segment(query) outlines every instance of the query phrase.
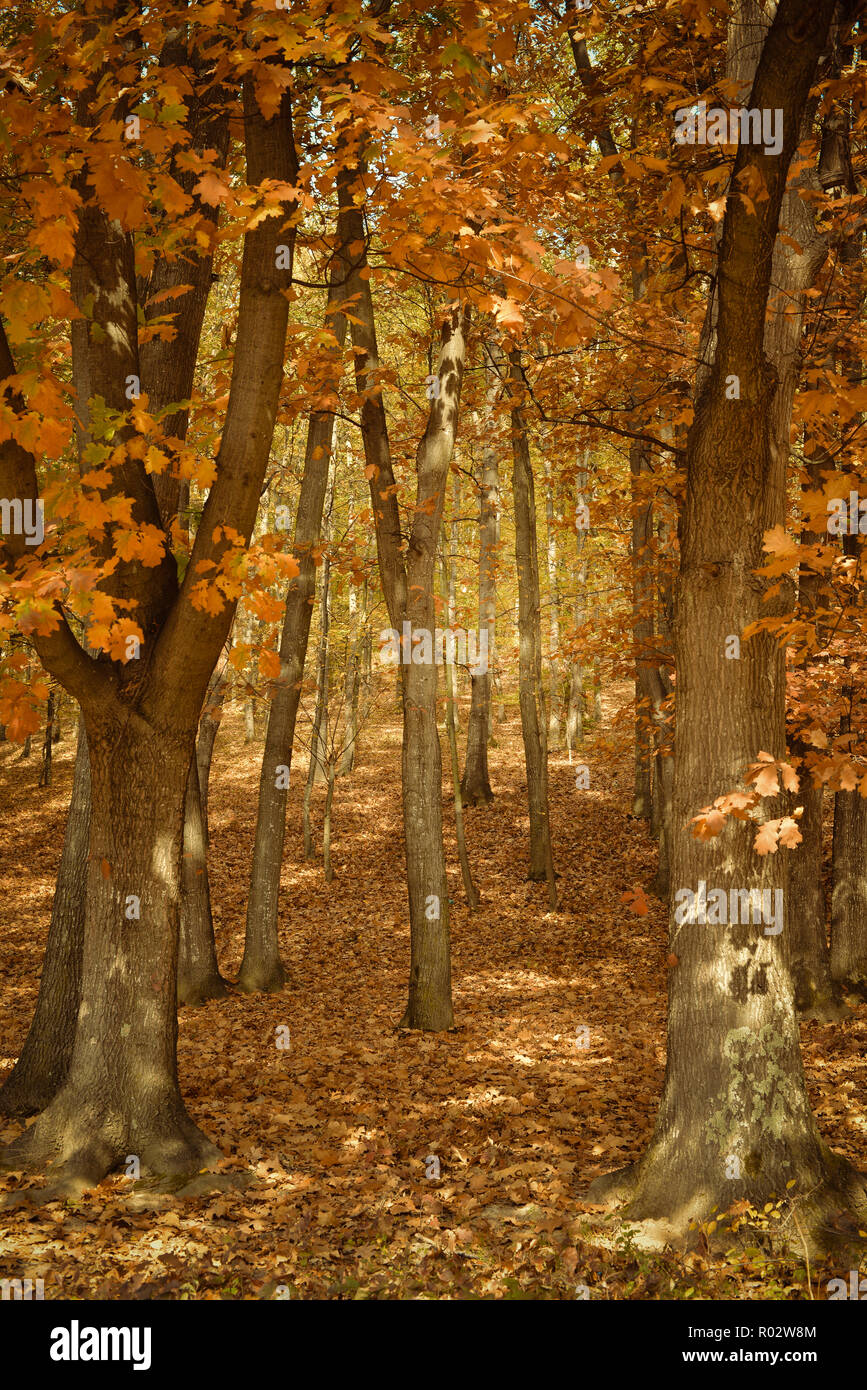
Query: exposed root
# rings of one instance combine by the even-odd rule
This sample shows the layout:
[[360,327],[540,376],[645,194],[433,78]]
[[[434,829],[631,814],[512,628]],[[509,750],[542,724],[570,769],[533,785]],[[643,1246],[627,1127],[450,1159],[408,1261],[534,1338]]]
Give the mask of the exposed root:
[[235,985],[238,989],[245,993],[278,993],[287,987],[288,981],[287,971],[279,960],[271,966],[259,965],[243,965]]
[[136,1157],[141,1172],[158,1177],[169,1175],[195,1175],[221,1158],[220,1152],[188,1116],[179,1100],[165,1109],[142,1118],[85,1104],[71,1090],[60,1093],[48,1108],[0,1154],[0,1167],[45,1175],[47,1184],[40,1192],[39,1200],[46,1201],[78,1196]]
[[227,982],[216,972],[200,978],[183,976],[179,972],[177,984],[177,998],[178,1006],[198,1007],[213,999],[226,998],[229,993]]
[[[619,1221],[639,1228],[643,1242],[657,1248],[670,1243],[689,1247],[704,1239],[710,1249],[729,1250],[734,1245],[766,1244],[775,1251],[791,1251],[817,1260],[834,1255],[859,1262],[867,1248],[867,1177],[839,1156],[826,1151],[826,1178],[809,1191],[787,1190],[784,1182],[773,1193],[767,1183],[747,1195],[745,1199],[732,1204],[731,1189],[712,1191],[709,1185],[703,1186],[698,1174],[692,1191],[682,1192],[682,1175],[672,1174],[670,1184],[646,1156],[639,1162],[595,1179],[582,1200],[602,1206]],[[770,1199],[788,1198],[779,1209],[779,1219],[769,1220],[763,1209]],[[600,1222],[607,1229],[611,1218]]]

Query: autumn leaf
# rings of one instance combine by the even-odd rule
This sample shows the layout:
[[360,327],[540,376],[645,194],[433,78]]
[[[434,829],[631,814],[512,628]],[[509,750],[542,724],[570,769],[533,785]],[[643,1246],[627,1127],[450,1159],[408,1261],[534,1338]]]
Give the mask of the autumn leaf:
[[637,915],[646,916],[649,910],[649,903],[643,889],[640,885],[634,885],[633,888],[621,894],[620,901]]

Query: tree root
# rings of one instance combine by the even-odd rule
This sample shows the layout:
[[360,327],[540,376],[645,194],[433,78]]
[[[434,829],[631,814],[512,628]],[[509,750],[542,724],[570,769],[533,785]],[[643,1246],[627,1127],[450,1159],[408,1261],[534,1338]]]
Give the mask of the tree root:
[[74,1091],[61,1092],[37,1120],[0,1153],[0,1167],[45,1175],[46,1185],[40,1192],[41,1201],[78,1196],[136,1157],[140,1172],[150,1176],[195,1175],[222,1157],[218,1149],[194,1123],[179,1101],[142,1119],[80,1102]]

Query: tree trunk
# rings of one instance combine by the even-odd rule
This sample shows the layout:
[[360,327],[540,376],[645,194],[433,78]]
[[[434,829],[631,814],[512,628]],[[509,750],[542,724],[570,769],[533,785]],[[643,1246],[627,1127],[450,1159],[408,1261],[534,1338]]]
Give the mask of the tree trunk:
[[46,722],[42,758],[42,767],[39,782],[39,787],[47,787],[51,785],[52,767],[52,750],[55,709],[55,691],[50,689],[46,706]]
[[[762,534],[785,519],[785,480],[770,439],[776,377],[763,348],[773,249],[788,169],[797,143],[801,118],[833,12],[834,0],[814,0],[808,10],[796,0],[781,0],[764,45],[748,106],[783,111],[784,147],[777,158],[739,146],[732,180],[758,165],[768,197],[750,212],[739,198],[727,203],[719,257],[717,338],[714,358],[700,387],[688,443],[676,612],[677,728],[671,877],[680,903],[671,918],[668,1057],[662,1100],[650,1146],[639,1162],[590,1186],[590,1200],[626,1200],[629,1219],[656,1218],[667,1238],[741,1199],[758,1206],[794,1182],[800,1220],[790,1239],[818,1250],[847,1242],[833,1225],[841,1208],[864,1208],[864,1192],[853,1169],[824,1145],[812,1116],[805,1088],[792,986],[776,924],[771,928],[729,921],[729,890],[767,889],[778,908],[785,878],[782,851],[760,858],[753,852],[754,825],[730,819],[716,837],[702,842],[691,835],[690,819],[718,796],[741,784],[745,767],[762,750],[785,757],[785,672],[782,654],[766,632],[744,643],[740,660],[725,660],[726,637],[775,610],[755,572],[763,564]],[[718,886],[724,891],[725,921],[709,924],[699,903]],[[708,678],[712,671],[718,715],[708,719]],[[734,374],[740,381],[740,400],[726,400],[726,384]]]
[[331,820],[335,781],[335,769],[330,760],[326,769],[327,783],[327,790],[323,826],[323,865],[325,881],[329,883],[333,881],[333,871],[331,861]]
[[90,816],[90,777],[84,721],[80,719],[71,800],[34,1017],[18,1060],[0,1091],[0,1113],[25,1116],[37,1113],[50,1103],[67,1075],[79,1006]]
[[199,726],[196,751],[205,847],[209,848],[209,786],[213,752],[221,721],[222,708],[228,688],[228,668],[227,663],[211,680]]
[[[444,674],[446,693],[446,725],[450,754],[455,814],[456,838],[463,883],[470,909],[474,910],[479,904],[479,896],[473,881],[467,852],[460,781],[455,705],[454,663],[446,660],[444,664]],[[453,628],[455,620],[455,545],[451,549],[447,563],[445,556],[445,531],[443,537],[443,577],[446,594],[449,629]],[[457,504],[457,487],[454,498]]]
[[[237,984],[245,992],[278,992],[288,977],[280,955],[278,931],[279,889],[285,839],[286,809],[294,741],[316,584],[316,568],[313,549],[320,536],[334,434],[334,411],[313,412],[308,425],[304,467],[295,525],[293,553],[299,572],[289,583],[279,652],[280,676],[273,688],[260,777],[258,811],[246,920],[245,949]],[[346,335],[346,316],[339,310],[346,274],[344,243],[340,243],[329,273],[329,304],[326,309],[326,327],[335,338],[337,354],[341,354]]]
[[[541,628],[534,486],[527,431],[520,404],[516,402],[512,412],[513,472],[516,560],[518,576],[519,629],[519,698],[525,756],[530,824],[530,881],[547,881],[550,909],[556,908],[557,900],[548,815],[547,738],[541,675]],[[523,380],[518,351],[510,353],[510,377],[513,393],[519,390]]]
[[[487,661],[485,670],[477,674],[471,673],[471,704],[468,726],[466,761],[460,789],[463,802],[470,807],[493,801],[488,768],[488,748],[491,726],[491,694],[495,615],[499,497],[499,471],[496,444],[487,438],[483,447],[479,501],[479,634],[487,630]],[[503,386],[489,350],[486,354],[487,402],[486,427],[492,429],[492,409]]]
[[788,890],[791,906],[784,943],[793,981],[796,1007],[802,1016],[828,1022],[846,1016],[830,976],[830,961],[827,943],[825,894],[822,879],[822,815],[824,787],[815,784],[808,771],[802,771],[799,792],[791,794],[791,810],[797,804],[804,808],[798,825],[803,839],[788,863]]
[[[314,852],[310,813],[311,796],[315,785],[327,778],[330,761],[328,754],[330,623],[330,554],[326,552],[322,568],[322,580],[320,590],[320,630],[316,664],[316,698],[314,715],[311,728],[308,767],[303,800],[304,859],[312,859]],[[329,471],[328,501],[322,536],[330,538],[330,519],[334,494],[334,466]]]
[[181,835],[185,786],[193,743],[152,729],[140,720],[134,726],[117,719],[110,730],[90,724],[88,735],[92,801],[80,1008],[68,1075],[47,1108],[11,1147],[10,1156],[28,1165],[62,1162],[67,1191],[84,1190],[131,1155],[138,1156],[143,1170],[161,1174],[199,1169],[219,1153],[187,1116],[178,1085],[175,1060],[177,1028],[175,1006]]
[[[345,776],[352,773],[355,762],[355,754],[359,728],[359,699],[361,680],[361,658],[362,634],[360,630],[356,630],[348,651],[344,687],[344,707],[346,711],[345,722],[346,731],[337,776]],[[358,629],[358,616],[357,602],[353,605],[354,594],[350,591],[350,618]]]
[[[349,775],[353,770],[358,729],[361,653],[363,634],[363,625],[359,620],[359,608],[357,587],[350,582],[348,592],[348,616],[350,639],[346,656],[343,697],[345,736],[336,776]],[[353,515],[354,498],[352,461],[350,459],[350,472],[348,481],[349,499],[350,528],[356,519]]]
[[[393,629],[403,636],[403,625],[432,644],[434,633],[433,573],[447,478],[458,421],[470,310],[452,307],[443,324],[436,376],[437,386],[416,458],[417,492],[406,559],[382,393],[372,297],[366,271],[364,218],[356,196],[363,192],[363,165],[353,170],[345,170],[337,182],[343,242],[362,248],[354,261],[348,291],[356,297],[352,325],[357,388],[361,397],[361,425],[382,585]],[[442,772],[436,708],[437,670],[433,659],[417,661],[417,650],[409,664],[400,666],[403,713],[402,774],[404,831],[411,934],[411,953],[408,1003],[400,1026],[440,1032],[453,1025],[448,895],[442,834]]]
[[[574,602],[574,620],[576,637],[585,624],[587,597],[587,578],[588,568],[586,547],[589,531],[588,472],[585,465],[578,472],[576,499],[576,547],[577,553],[576,586]],[[573,750],[583,744],[585,719],[584,676],[584,666],[580,655],[573,650],[570,660],[569,692],[566,725],[566,738],[570,764],[572,759]],[[585,453],[584,465],[588,458]]]
[[549,697],[548,720],[548,747],[559,751],[561,738],[561,706],[563,698],[563,679],[560,655],[561,603],[558,569],[554,500],[548,459],[546,454],[543,459],[546,518],[546,547],[549,599]]
[[642,480],[650,469],[649,449],[642,441],[633,441],[630,450],[630,470],[632,490],[632,544],[631,551],[635,684],[635,788],[633,802],[633,816],[650,821],[652,813],[651,773],[653,753],[652,699],[648,684],[653,642],[653,570],[652,551],[653,529],[653,504],[643,491]]
[[177,987],[178,1004],[200,1005],[211,999],[225,997],[228,991],[218,969],[211,906],[207,860],[208,842],[197,760],[195,752],[190,763],[187,781],[183,833],[183,857],[180,904],[180,930]]
[[831,902],[830,965],[832,979],[838,985],[863,998],[867,998],[867,800],[857,791],[837,791],[835,799],[833,845],[833,872]]

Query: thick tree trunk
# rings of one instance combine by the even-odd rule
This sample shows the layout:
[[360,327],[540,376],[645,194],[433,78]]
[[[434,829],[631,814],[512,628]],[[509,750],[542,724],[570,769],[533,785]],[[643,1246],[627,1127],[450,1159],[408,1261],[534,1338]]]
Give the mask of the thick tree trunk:
[[[530,825],[530,868],[528,877],[534,881],[547,881],[550,908],[555,909],[557,901],[548,812],[547,737],[541,674],[541,626],[534,486],[527,431],[519,403],[512,410],[513,486],[515,518],[515,544],[518,581],[519,629],[519,699],[525,757]],[[514,349],[510,355],[510,375],[513,391],[519,392],[523,381],[518,352]]]
[[117,718],[109,731],[101,725],[88,728],[92,798],[80,1010],[67,1079],[38,1119],[12,1145],[5,1160],[31,1165],[62,1164],[66,1192],[91,1186],[130,1155],[138,1156],[143,1171],[161,1174],[198,1169],[219,1154],[188,1117],[178,1087],[175,1056],[177,1028],[175,1008],[181,833],[186,782],[193,742],[137,721],[133,726]]
[[[784,520],[785,480],[770,438],[776,376],[763,350],[772,253],[788,168],[797,143],[800,120],[830,22],[835,0],[814,0],[808,10],[796,0],[781,0],[762,52],[749,107],[784,111],[784,147],[777,159],[739,146],[733,179],[748,165],[758,165],[768,194],[759,211],[729,199],[720,247],[718,335],[713,361],[699,391],[687,451],[687,481],[676,611],[677,727],[672,856],[673,887],[682,896],[671,918],[668,1057],[662,1100],[650,1146],[640,1162],[591,1185],[591,1200],[626,1200],[629,1218],[656,1218],[667,1236],[742,1199],[759,1206],[794,1182],[800,1220],[790,1239],[819,1250],[844,1240],[831,1225],[841,1208],[864,1209],[865,1190],[848,1163],[830,1152],[818,1133],[805,1088],[792,986],[781,938],[785,875],[781,850],[762,859],[753,852],[754,825],[729,819],[718,837],[702,842],[690,834],[690,819],[722,793],[741,784],[745,767],[763,750],[785,757],[785,672],[782,654],[765,632],[744,644],[740,660],[725,660],[726,638],[774,610],[755,571],[763,564],[762,534]],[[730,892],[767,890],[774,914],[734,923]],[[721,888],[724,918],[710,923],[699,903]],[[708,682],[711,671],[719,715],[708,719]],[[726,400],[726,383],[735,374],[740,382],[740,400]]]
[[18,1060],[0,1091],[0,1113],[25,1116],[37,1113],[48,1105],[67,1076],[79,1006],[90,815],[90,776],[84,722],[80,720],[71,800],[34,1017]]

